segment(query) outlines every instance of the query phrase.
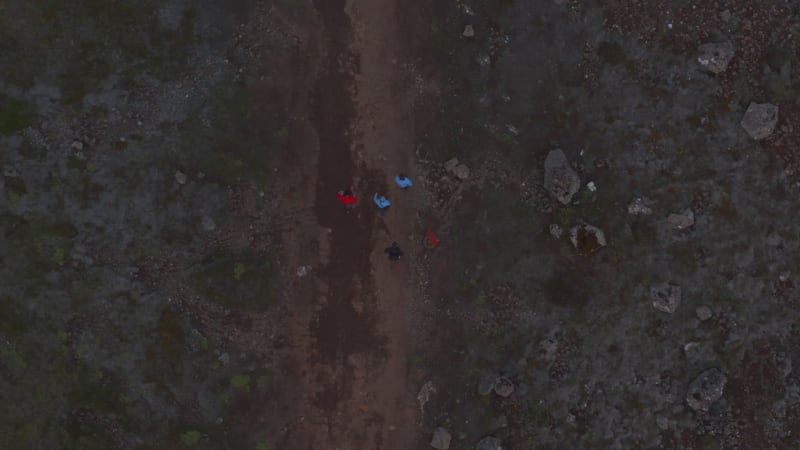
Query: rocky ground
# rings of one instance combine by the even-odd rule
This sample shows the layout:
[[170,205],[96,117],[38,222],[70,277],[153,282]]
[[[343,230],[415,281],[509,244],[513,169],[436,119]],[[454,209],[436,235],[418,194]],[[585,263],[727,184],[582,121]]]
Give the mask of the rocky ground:
[[[798,233],[794,226],[800,170],[797,86],[800,4],[779,0],[751,1],[514,0],[425,2],[382,8],[364,2],[125,0],[62,2],[0,2],[0,373],[0,449],[170,449],[396,448],[400,441],[419,449],[791,449],[800,447],[800,329],[796,327]],[[415,180],[407,206],[378,218],[366,202],[352,215],[320,205],[320,196],[352,175],[359,189],[385,188],[392,170],[407,170]],[[380,253],[390,239],[402,241],[408,268],[392,272]],[[347,255],[366,258],[338,270],[329,249],[348,253],[348,241],[366,235]],[[341,328],[309,329],[318,319],[345,319]],[[339,296],[320,308],[322,284]],[[428,229],[440,240],[434,249],[422,244]],[[408,401],[416,408],[412,422],[400,418]]]

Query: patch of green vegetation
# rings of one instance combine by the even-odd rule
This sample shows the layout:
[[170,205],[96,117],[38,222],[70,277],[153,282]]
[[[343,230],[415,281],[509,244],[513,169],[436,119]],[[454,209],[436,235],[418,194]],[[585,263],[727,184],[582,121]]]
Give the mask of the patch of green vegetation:
[[514,143],[514,136],[512,133],[504,131],[496,131],[492,133],[492,138],[498,142],[509,145]]
[[0,361],[10,361],[15,368],[20,369],[25,369],[27,366],[27,364],[20,354],[16,350],[12,348],[8,345],[0,341]]
[[12,341],[16,339],[29,330],[36,324],[36,317],[28,311],[24,301],[8,296],[2,296],[0,299],[0,336],[4,337]]
[[599,45],[597,51],[599,58],[605,63],[613,65],[618,65],[624,63],[626,58],[625,52],[619,44],[613,42],[603,41]]
[[67,167],[71,169],[76,169],[82,171],[86,169],[87,163],[86,159],[79,158],[71,154],[68,158],[67,163]]
[[487,296],[482,290],[478,295],[476,300],[476,304],[479,309],[485,309],[487,306]]
[[285,138],[289,136],[289,131],[287,127],[283,127],[279,129],[272,135],[276,138]]
[[556,211],[556,221],[560,226],[565,228],[570,226],[574,224],[578,218],[578,212],[576,208],[570,207],[563,207]]
[[65,251],[63,248],[59,247],[54,250],[54,251],[51,257],[51,259],[54,263],[58,264],[62,263],[65,257]]
[[271,450],[273,449],[272,445],[266,442],[262,442],[257,445],[256,450]]
[[736,223],[740,221],[741,217],[733,204],[729,199],[726,199],[712,208],[713,215],[719,218],[723,219],[731,223]]
[[249,392],[250,388],[250,383],[251,379],[249,375],[236,375],[231,378],[230,383],[234,388],[242,390]]
[[29,125],[35,113],[35,109],[33,105],[22,100],[16,99],[0,94],[0,134],[8,136],[20,131]]
[[208,339],[199,331],[193,328],[192,332],[193,342],[195,346],[203,351],[208,351],[209,347]]
[[9,198],[13,195],[19,198],[27,194],[27,189],[26,185],[24,181],[21,177],[11,176],[5,176],[4,181],[6,190],[9,194]]
[[256,389],[260,392],[264,392],[268,388],[271,381],[271,376],[268,374],[262,374],[264,375],[259,375],[256,380]]
[[180,439],[181,443],[187,446],[191,446],[195,444],[200,440],[201,436],[200,432],[192,430],[185,432],[180,435]]
[[233,273],[234,278],[237,280],[241,280],[246,271],[245,265],[242,263],[237,263],[234,268]]

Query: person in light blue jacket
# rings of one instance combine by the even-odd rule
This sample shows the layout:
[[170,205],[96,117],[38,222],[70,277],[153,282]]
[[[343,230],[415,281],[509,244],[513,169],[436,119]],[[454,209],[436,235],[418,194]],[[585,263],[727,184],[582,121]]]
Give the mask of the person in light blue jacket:
[[396,183],[401,189],[405,189],[413,185],[412,181],[405,175],[401,173],[401,174],[396,175],[394,179]]
[[382,210],[388,208],[391,204],[390,200],[385,196],[381,195],[380,197],[377,193],[375,193],[373,199],[376,205]]

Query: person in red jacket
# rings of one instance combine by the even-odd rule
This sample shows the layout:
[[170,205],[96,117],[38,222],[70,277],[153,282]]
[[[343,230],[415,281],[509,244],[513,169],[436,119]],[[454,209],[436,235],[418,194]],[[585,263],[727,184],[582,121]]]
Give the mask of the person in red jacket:
[[337,193],[337,200],[344,204],[348,209],[352,208],[357,201],[357,199],[353,192],[349,190],[342,190]]

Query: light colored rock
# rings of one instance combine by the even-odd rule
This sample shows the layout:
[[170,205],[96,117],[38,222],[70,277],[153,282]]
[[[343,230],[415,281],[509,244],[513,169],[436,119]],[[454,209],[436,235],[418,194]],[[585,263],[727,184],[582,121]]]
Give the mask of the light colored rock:
[[498,377],[495,383],[494,388],[495,393],[500,396],[506,398],[510,396],[514,391],[514,386],[512,381],[506,377]]
[[175,179],[177,183],[182,185],[186,183],[188,179],[187,175],[182,172],[183,171],[177,170],[175,173]]
[[607,245],[607,242],[603,232],[598,228],[588,224],[583,224],[573,227],[570,231],[570,240],[581,255],[588,255]]
[[778,106],[768,103],[760,103],[751,102],[746,111],[740,123],[740,124],[751,138],[758,140],[766,138],[773,132],[778,121],[778,114],[779,110]]
[[436,389],[432,381],[427,381],[421,388],[417,396],[418,401],[421,414],[424,414],[424,406],[430,399],[433,394],[436,393]]
[[700,45],[698,49],[698,54],[697,61],[703,68],[713,73],[718,74],[723,72],[727,69],[728,65],[734,56],[735,52],[734,46],[729,42],[724,42],[720,43],[708,43]]
[[637,196],[628,206],[628,213],[632,215],[648,215],[652,213],[652,209],[646,205],[646,200]]
[[678,229],[685,229],[691,227],[694,223],[694,214],[691,209],[687,209],[680,213],[673,213],[668,216],[667,221],[671,224]]
[[453,174],[462,181],[467,179],[470,175],[470,171],[468,167],[467,166],[463,164],[458,164],[453,170]]
[[83,150],[84,145],[82,141],[78,140],[76,140],[71,144],[71,148],[74,150],[79,151]]
[[490,394],[494,388],[496,384],[498,379],[498,375],[494,373],[484,373],[481,377],[478,384],[478,395],[485,396]]
[[678,285],[667,283],[661,283],[650,287],[650,299],[651,297],[653,307],[663,312],[673,314],[681,302],[681,289]]
[[586,186],[588,190],[592,192],[596,192],[597,190],[596,184],[592,181],[589,181]]
[[450,433],[446,429],[439,427],[434,430],[430,444],[430,446],[436,449],[445,450],[449,449],[452,437]]
[[580,188],[580,179],[577,173],[571,167],[564,152],[560,149],[555,149],[550,151],[545,160],[544,167],[545,172],[544,177],[544,187],[550,194],[563,204],[569,204],[573,196],[577,193]]
[[201,225],[205,231],[212,231],[216,229],[216,224],[214,220],[210,217],[208,216],[203,216],[201,219]]
[[549,231],[552,236],[557,239],[561,237],[563,233],[563,229],[557,224],[551,224],[549,227]]
[[713,311],[708,306],[702,305],[704,306],[699,306],[696,310],[696,314],[697,318],[701,321],[705,321],[709,319],[713,316]]
[[304,277],[311,273],[312,267],[309,265],[302,265],[304,266],[299,266],[297,270],[297,276],[300,278]]
[[727,380],[727,378],[718,368],[712,368],[703,372],[694,380],[690,383],[686,397],[687,404],[694,410],[707,411],[710,406],[722,397]]
[[488,436],[480,440],[474,450],[504,450],[501,440],[492,436]]
[[458,158],[453,158],[444,163],[444,167],[447,172],[452,172],[459,163],[459,162]]
[[465,37],[472,37],[476,34],[472,25],[466,25],[463,31],[462,35]]

